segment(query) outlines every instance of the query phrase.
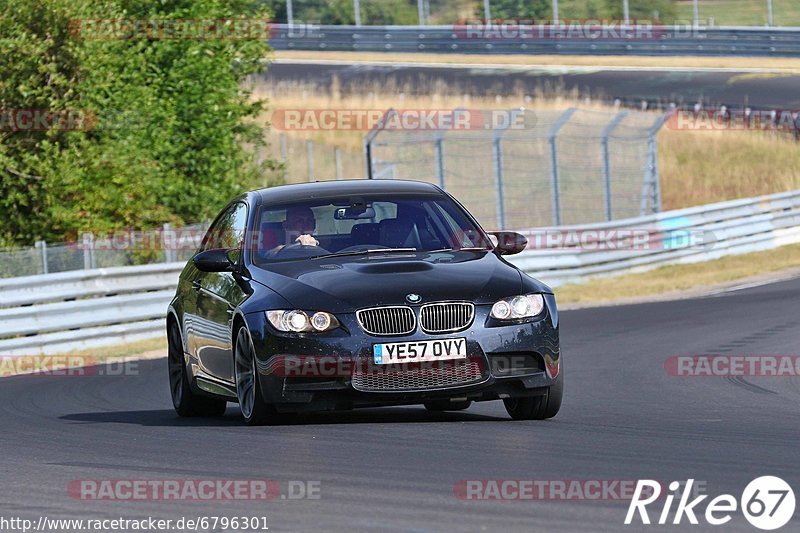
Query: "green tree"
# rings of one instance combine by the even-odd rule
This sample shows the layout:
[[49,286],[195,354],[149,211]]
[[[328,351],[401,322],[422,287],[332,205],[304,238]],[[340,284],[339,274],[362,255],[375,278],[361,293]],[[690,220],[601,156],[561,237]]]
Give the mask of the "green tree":
[[93,119],[94,127],[86,130],[0,131],[0,205],[6,215],[0,219],[0,241],[28,244],[36,238],[54,239],[80,231],[152,226],[164,222],[194,222],[211,216],[234,193],[255,185],[264,170],[244,146],[262,143],[261,128],[252,120],[262,112],[264,103],[253,101],[241,85],[246,77],[262,70],[268,47],[264,39],[90,39],[75,32],[74,21],[82,19],[176,19],[269,18],[258,0],[42,0],[6,0],[7,9],[0,11],[0,72],[0,109],[79,110]]

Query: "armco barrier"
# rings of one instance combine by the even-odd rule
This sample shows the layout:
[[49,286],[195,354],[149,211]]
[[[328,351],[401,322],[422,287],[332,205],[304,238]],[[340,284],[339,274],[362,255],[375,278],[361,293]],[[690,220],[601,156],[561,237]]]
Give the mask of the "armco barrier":
[[583,39],[524,37],[468,36],[461,26],[353,26],[296,24],[292,26],[285,24],[275,24],[271,33],[270,46],[278,50],[401,52],[497,54],[630,55],[767,56],[800,57],[800,28],[663,26],[656,31],[653,38],[621,38]]
[[[530,249],[510,258],[517,266],[554,286],[583,281],[588,278],[649,270],[664,265],[705,261],[729,255],[765,250],[788,244],[800,242],[800,190],[766,196],[744,199],[665,212],[643,217],[573,227],[537,228],[528,232],[533,235],[556,231],[561,233],[612,235],[611,230],[632,229],[649,232],[648,246],[639,249],[617,250],[601,241],[586,247],[570,247]],[[680,244],[690,239],[694,242],[689,246]]]
[[[648,270],[664,265],[710,260],[724,256],[769,249],[800,241],[800,190],[683,209],[643,217],[579,226],[521,230],[531,236],[529,249],[510,258],[520,268],[555,287],[596,277]],[[43,354],[58,353],[137,340],[164,335],[164,319],[167,306],[175,289],[182,262],[78,271],[0,280],[0,355]],[[539,247],[535,235],[558,234],[595,235],[602,237],[588,246]],[[620,250],[613,245],[614,230],[633,230],[647,233],[647,246]]]
[[156,337],[165,333],[164,318],[166,309],[177,285],[177,278],[185,263],[168,263],[137,266],[75,271],[17,278],[0,279],[0,355],[28,355],[58,353]]

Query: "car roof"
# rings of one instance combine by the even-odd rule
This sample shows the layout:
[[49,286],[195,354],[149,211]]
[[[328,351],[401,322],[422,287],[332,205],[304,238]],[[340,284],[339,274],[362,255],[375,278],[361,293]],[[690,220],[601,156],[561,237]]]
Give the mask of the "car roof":
[[318,199],[346,195],[369,194],[420,194],[441,196],[445,193],[438,187],[430,183],[418,181],[390,179],[355,179],[351,180],[329,181],[276,186],[253,191],[253,194],[258,195],[262,203],[271,204],[278,204],[306,199]]

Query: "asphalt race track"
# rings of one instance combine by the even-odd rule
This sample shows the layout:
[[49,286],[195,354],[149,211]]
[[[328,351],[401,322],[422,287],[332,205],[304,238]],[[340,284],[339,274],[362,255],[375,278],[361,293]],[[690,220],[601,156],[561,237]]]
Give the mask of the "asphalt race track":
[[[474,405],[469,411],[438,414],[417,407],[376,409],[309,416],[290,426],[246,428],[232,405],[223,419],[178,419],[171,409],[165,360],[139,362],[137,376],[14,377],[0,381],[2,423],[0,464],[5,480],[0,490],[0,516],[68,518],[155,517],[264,515],[272,531],[622,531],[629,530],[756,531],[738,511],[726,526],[655,526],[623,526],[627,501],[476,501],[456,498],[453,486],[460,480],[514,479],[557,480],[703,480],[708,494],[732,493],[738,500],[747,482],[762,475],[779,475],[797,490],[800,485],[800,408],[800,379],[785,377],[736,379],[669,376],[664,367],[665,358],[675,354],[797,354],[800,338],[800,279],[699,299],[563,312],[561,331],[566,370],[566,401],[559,416],[548,422],[513,422],[498,402]],[[85,479],[264,479],[277,480],[285,497],[289,481],[320,481],[320,499],[275,499],[268,501],[85,501],[67,494],[69,481]],[[797,530],[798,511],[784,531]],[[657,519],[661,506],[651,511],[651,519]]]
[[488,66],[464,66],[364,63],[350,64],[322,61],[281,60],[271,64],[261,79],[273,82],[296,82],[329,88],[334,77],[338,78],[344,94],[352,87],[360,90],[371,85],[382,86],[391,83],[398,87],[414,88],[411,92],[426,92],[440,81],[462,94],[515,95],[521,91],[533,94],[537,87],[562,87],[566,90],[576,89],[584,95],[611,100],[618,98],[633,102],[639,100],[662,103],[724,105],[737,108],[749,106],[761,109],[794,110],[800,108],[800,75],[746,71],[687,69],[670,70],[638,68],[505,66],[499,69]]

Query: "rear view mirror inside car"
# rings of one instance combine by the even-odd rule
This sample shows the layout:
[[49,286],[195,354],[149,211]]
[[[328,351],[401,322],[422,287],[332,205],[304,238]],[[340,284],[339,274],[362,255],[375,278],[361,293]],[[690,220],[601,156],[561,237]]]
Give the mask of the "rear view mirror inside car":
[[376,215],[374,208],[370,206],[358,206],[356,207],[344,207],[336,209],[333,217],[337,220],[352,220],[371,219],[375,217]]

